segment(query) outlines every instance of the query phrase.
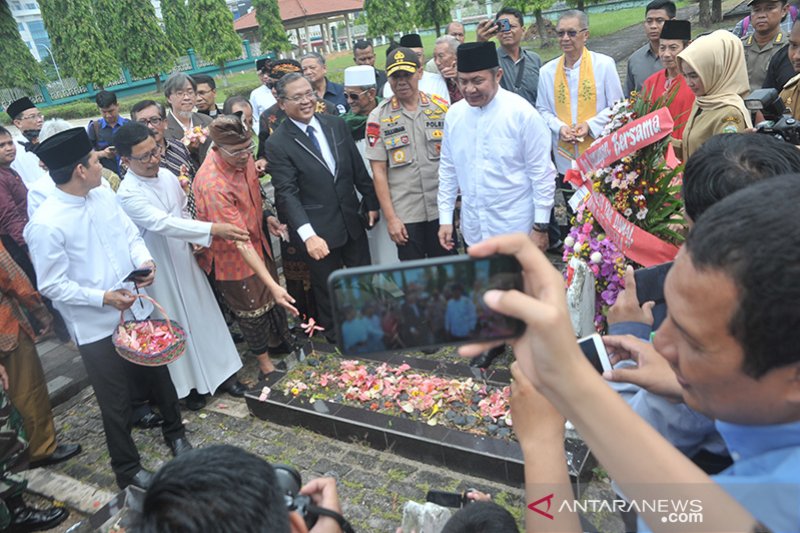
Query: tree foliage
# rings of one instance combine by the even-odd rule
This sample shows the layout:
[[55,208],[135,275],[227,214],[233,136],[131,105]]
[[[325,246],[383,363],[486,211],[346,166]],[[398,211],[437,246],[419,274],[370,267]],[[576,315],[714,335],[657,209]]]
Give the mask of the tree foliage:
[[186,0],[161,0],[161,11],[165,32],[168,40],[180,55],[185,55],[188,48],[193,48],[193,34],[191,28],[191,20],[186,2]]
[[0,71],[0,87],[10,88],[14,87],[25,88],[33,86],[36,82],[44,79],[44,72],[20,37],[16,21],[14,20],[6,2],[0,2],[0,56],[11,60],[5,61]]
[[375,37],[382,35],[392,36],[397,32],[405,33],[414,27],[413,13],[407,4],[405,0],[365,0],[364,6],[366,14],[368,31],[368,36]]
[[[137,77],[145,77],[157,74],[161,71],[168,71],[173,67],[176,52],[159,26],[156,19],[154,7],[150,2],[138,0],[110,0],[114,20],[113,24],[115,28],[113,46],[118,60],[129,69],[132,76]],[[105,2],[109,0],[100,0]]]
[[277,0],[253,0],[252,4],[255,9],[256,19],[260,29],[261,41],[261,48],[262,54],[268,50],[279,52],[286,51],[291,49],[291,45],[283,25]]
[[412,7],[417,24],[424,27],[435,26],[437,37],[441,35],[441,26],[449,23],[452,17],[451,12],[454,4],[454,0],[412,0]]
[[81,84],[95,83],[102,85],[117,79],[120,73],[119,64],[99,28],[92,7],[91,0],[39,0],[43,20],[51,40],[52,50],[59,65],[66,75],[72,76]]
[[226,4],[225,0],[189,0],[190,25],[195,36],[194,41],[196,51],[204,59],[223,66],[224,61],[239,58],[242,52],[242,41],[233,28],[233,16]]
[[551,7],[556,0],[509,0],[504,5],[515,8],[520,10],[524,15],[528,13],[533,12],[540,40],[543,47],[549,46],[550,42],[545,29],[546,27],[543,15],[543,11]]

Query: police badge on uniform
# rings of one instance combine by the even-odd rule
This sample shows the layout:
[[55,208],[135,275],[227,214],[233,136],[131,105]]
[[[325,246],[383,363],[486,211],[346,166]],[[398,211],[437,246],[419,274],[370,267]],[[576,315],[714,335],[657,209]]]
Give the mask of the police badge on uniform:
[[368,122],[366,127],[365,136],[370,147],[374,147],[380,137],[380,126],[378,123]]

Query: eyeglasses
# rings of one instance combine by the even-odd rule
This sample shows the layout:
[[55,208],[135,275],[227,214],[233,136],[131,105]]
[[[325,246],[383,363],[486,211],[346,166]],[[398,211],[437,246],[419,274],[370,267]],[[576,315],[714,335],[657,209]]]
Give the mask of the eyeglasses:
[[191,89],[186,89],[188,90],[180,90],[174,91],[173,95],[174,94],[180,98],[182,98],[186,96],[194,96],[195,94],[195,90]]
[[565,30],[567,31],[562,30],[556,31],[556,36],[557,34],[558,38],[562,38],[567,35],[570,39],[574,39],[580,33],[584,32],[588,30],[588,27],[577,31],[575,30]]
[[294,97],[285,97],[282,99],[290,101],[294,103],[300,103],[306,100],[315,100],[315,93],[312,91],[308,91],[308,92],[293,96]]
[[252,141],[247,148],[241,149],[234,152],[229,151],[222,146],[218,145],[219,149],[229,156],[235,158],[241,157],[247,155],[252,154],[255,145]]
[[357,100],[361,97],[360,96],[368,92],[370,90],[369,89],[356,93],[345,93],[346,98],[349,100]]
[[141,156],[136,157],[132,155],[127,158],[139,162],[146,162],[156,158],[160,159],[161,155],[161,148],[157,148]]
[[154,118],[146,119],[147,118],[141,119],[137,119],[137,122],[141,124],[147,125],[158,126],[165,120],[160,117],[152,117]]
[[40,113],[36,113],[34,114],[22,116],[21,115],[20,120],[39,120],[44,119],[44,116]]

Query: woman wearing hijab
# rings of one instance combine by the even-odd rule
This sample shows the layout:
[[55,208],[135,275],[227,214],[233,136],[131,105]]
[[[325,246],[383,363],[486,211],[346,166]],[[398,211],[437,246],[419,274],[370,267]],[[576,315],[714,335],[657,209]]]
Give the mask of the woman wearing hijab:
[[720,133],[736,133],[752,127],[750,116],[742,98],[750,92],[748,76],[745,63],[743,46],[740,40],[728,31],[719,30],[697,39],[678,55],[680,67],[687,85],[696,96],[683,135],[681,150],[682,159],[686,161],[708,138]]

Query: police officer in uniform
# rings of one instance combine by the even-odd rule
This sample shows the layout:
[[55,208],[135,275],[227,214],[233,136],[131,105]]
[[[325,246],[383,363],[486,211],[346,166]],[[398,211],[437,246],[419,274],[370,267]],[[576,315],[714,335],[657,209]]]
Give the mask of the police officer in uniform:
[[408,48],[398,47],[388,55],[386,73],[394,96],[381,102],[368,116],[366,128],[366,158],[370,161],[377,195],[388,225],[389,235],[397,246],[399,260],[408,260],[445,255],[452,253],[442,247],[438,240],[439,217],[437,204],[439,163],[447,103],[437,96],[419,91],[419,82],[422,72],[418,55]]
[[781,31],[781,21],[787,12],[787,0],[751,0],[748,4],[751,9],[751,23],[755,30],[753,34],[742,38],[751,91],[762,88],[767,75],[767,71],[771,58],[786,45],[788,36]]

